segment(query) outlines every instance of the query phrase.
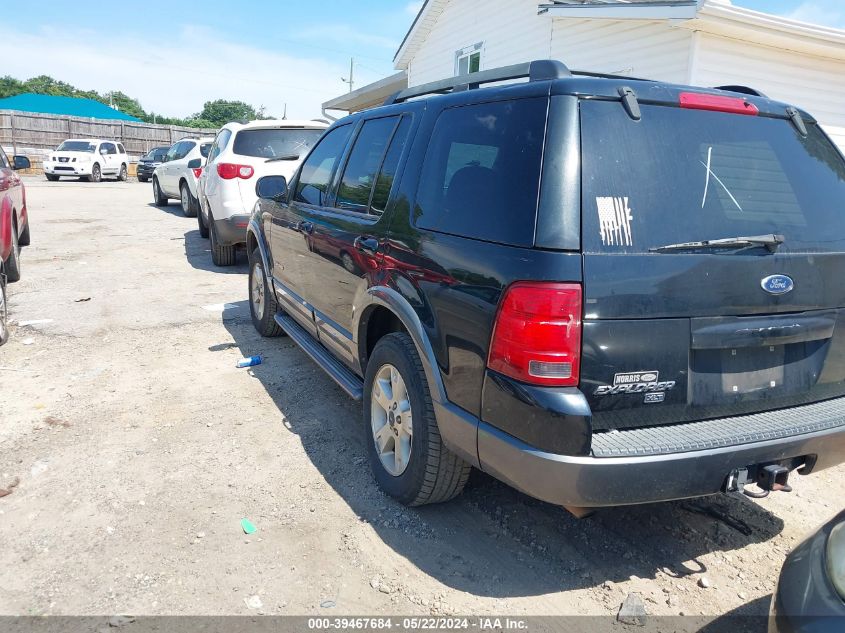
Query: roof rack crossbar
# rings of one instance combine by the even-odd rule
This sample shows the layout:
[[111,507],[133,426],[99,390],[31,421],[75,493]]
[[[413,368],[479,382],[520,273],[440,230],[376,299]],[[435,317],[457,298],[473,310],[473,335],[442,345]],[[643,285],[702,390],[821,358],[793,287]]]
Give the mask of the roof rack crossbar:
[[384,106],[405,101],[412,98],[430,94],[440,94],[452,91],[478,88],[484,84],[523,78],[527,78],[531,81],[542,81],[571,77],[571,72],[562,62],[555,60],[536,60],[531,62],[502,67],[451,78],[407,88],[391,96],[385,101]]
[[724,85],[722,86],[715,86],[714,89],[722,90],[744,94],[766,98],[768,96],[758,90],[754,88],[742,85]]

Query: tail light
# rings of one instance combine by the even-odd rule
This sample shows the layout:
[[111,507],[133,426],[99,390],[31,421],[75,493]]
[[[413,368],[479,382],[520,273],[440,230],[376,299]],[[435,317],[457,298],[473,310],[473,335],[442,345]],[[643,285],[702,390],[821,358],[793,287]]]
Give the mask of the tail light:
[[195,178],[199,179],[203,171],[203,168],[193,168],[192,170],[194,174]]
[[582,313],[582,288],[579,284],[541,282],[517,282],[507,288],[501,302],[494,327],[488,360],[488,368],[520,381],[538,385],[555,386],[577,386],[579,382],[581,347]]
[[218,175],[222,178],[227,180],[236,178],[247,179],[251,178],[254,174],[254,170],[252,166],[227,163],[219,163],[217,166]]
[[698,93],[682,92],[679,97],[680,107],[687,109],[695,109],[715,111],[749,115],[756,115],[760,112],[757,106],[741,98],[723,96]]

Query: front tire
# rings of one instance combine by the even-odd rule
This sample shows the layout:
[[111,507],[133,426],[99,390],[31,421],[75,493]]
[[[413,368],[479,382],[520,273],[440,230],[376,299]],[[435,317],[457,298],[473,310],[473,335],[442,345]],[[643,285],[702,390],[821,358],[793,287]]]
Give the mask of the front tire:
[[197,213],[197,209],[196,200],[191,193],[187,183],[183,182],[180,187],[180,200],[183,213],[186,217],[194,217]]
[[8,282],[16,282],[20,280],[21,276],[20,247],[19,243],[17,226],[13,222],[11,234],[11,252],[5,262],[5,269]]
[[269,283],[268,277],[264,269],[260,251],[257,247],[250,255],[249,260],[250,265],[249,280],[249,294],[252,322],[257,332],[263,337],[275,337],[283,334],[283,330],[274,319],[279,310],[278,304]]
[[154,201],[155,205],[159,207],[163,207],[168,205],[168,199],[161,190],[158,179],[155,177],[153,177],[153,189]]
[[382,338],[377,344],[367,364],[364,393],[364,414],[367,450],[374,476],[383,491],[405,505],[416,506],[447,501],[460,494],[470,474],[471,466],[446,448],[440,435],[425,374],[419,354],[410,336],[405,333],[392,333]]
[[118,181],[124,182],[127,181],[128,177],[128,173],[126,164],[122,164],[118,175]]
[[26,226],[19,236],[19,246],[29,246],[31,242],[30,225],[28,220]]
[[138,180],[140,183],[144,183],[148,182],[148,178],[145,176],[137,176]]
[[92,173],[88,177],[88,182],[100,182],[102,178],[101,168],[98,163],[95,163],[92,168]]
[[209,225],[210,241],[212,260],[216,266],[225,267],[231,266],[235,264],[236,252],[234,244],[227,246],[219,244],[213,216],[209,215]]

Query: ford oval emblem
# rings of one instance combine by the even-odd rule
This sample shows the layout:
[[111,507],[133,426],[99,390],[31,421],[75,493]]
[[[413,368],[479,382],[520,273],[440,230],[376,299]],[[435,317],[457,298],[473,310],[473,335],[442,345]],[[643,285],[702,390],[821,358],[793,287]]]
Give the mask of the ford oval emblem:
[[762,279],[761,286],[767,293],[774,295],[780,295],[788,293],[794,289],[794,281],[788,276],[779,274],[775,274]]

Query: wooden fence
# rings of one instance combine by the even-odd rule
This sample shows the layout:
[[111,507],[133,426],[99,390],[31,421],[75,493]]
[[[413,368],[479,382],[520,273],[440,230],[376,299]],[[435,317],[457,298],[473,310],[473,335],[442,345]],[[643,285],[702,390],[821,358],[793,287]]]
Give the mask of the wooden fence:
[[5,110],[0,110],[0,146],[11,147],[14,153],[18,153],[18,149],[54,150],[64,140],[70,138],[100,138],[118,141],[122,143],[131,157],[138,158],[156,146],[167,146],[185,136],[214,136],[218,130],[114,120],[105,120]]

